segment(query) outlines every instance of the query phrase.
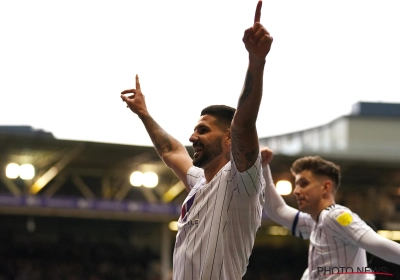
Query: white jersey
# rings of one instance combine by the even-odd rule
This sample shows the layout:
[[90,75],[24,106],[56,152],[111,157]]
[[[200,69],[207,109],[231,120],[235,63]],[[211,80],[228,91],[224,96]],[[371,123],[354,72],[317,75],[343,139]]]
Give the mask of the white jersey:
[[214,177],[210,182],[206,185],[203,169],[195,167],[188,169],[187,180],[191,190],[184,202],[182,208],[182,213],[178,221],[178,229],[173,258],[173,280],[182,280],[213,279],[240,280],[245,274],[257,231],[261,225],[265,183],[262,173],[260,154],[253,167],[242,173],[238,171],[233,160],[227,163]]
[[366,251],[356,244],[360,239],[368,230],[372,230],[357,214],[353,213],[346,207],[336,204],[323,210],[320,214],[316,223],[307,213],[299,212],[294,220],[292,230],[293,235],[310,240],[308,260],[309,279],[340,280],[366,280],[368,275],[364,272],[373,272],[367,266]]

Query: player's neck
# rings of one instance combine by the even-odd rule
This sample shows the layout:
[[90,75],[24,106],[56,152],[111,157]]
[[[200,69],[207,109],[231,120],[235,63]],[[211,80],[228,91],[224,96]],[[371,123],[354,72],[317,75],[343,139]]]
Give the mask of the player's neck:
[[313,220],[317,222],[319,216],[322,211],[330,206],[335,204],[335,201],[332,199],[327,199],[329,200],[324,200],[320,202],[319,206],[314,213],[310,213],[310,214],[313,219]]
[[205,166],[203,167],[205,179],[206,179],[206,183],[209,183],[220,170],[226,165],[228,161],[224,158],[219,156],[215,158]]

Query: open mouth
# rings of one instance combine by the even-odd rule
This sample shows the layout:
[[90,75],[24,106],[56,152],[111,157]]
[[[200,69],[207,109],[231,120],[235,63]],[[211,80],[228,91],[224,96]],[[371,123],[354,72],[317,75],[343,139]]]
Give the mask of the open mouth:
[[194,156],[198,156],[203,150],[204,149],[200,146],[193,146],[194,152]]
[[300,204],[305,200],[303,199],[297,199],[297,203]]
[[203,150],[203,146],[201,145],[195,145],[193,146],[194,154],[195,157],[199,155]]

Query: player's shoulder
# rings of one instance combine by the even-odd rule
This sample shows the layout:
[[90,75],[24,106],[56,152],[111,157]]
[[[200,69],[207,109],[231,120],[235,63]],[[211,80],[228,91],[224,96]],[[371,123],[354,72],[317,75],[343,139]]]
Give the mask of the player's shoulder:
[[187,172],[187,176],[195,178],[199,178],[204,177],[204,170],[201,168],[195,166],[191,166],[188,170]]
[[249,167],[248,168],[248,169],[242,172],[238,171],[234,157],[231,150],[230,159],[230,160],[224,167],[225,170],[232,170],[234,174],[253,174],[251,173],[257,174],[261,174],[260,170],[262,170],[262,166],[261,153],[259,150],[258,155],[253,165]]
[[191,166],[187,172],[186,178],[187,180],[187,184],[188,184],[190,189],[192,189],[197,185],[201,184],[202,181],[205,181],[204,172],[204,170],[200,168],[193,166]]
[[348,208],[344,206],[336,204],[334,204],[324,209],[328,218],[327,220],[328,220],[334,223],[342,225],[342,226],[346,226],[352,223],[354,220],[358,218],[359,217]]
[[315,222],[311,215],[307,213],[299,211],[298,212],[295,218],[295,223],[298,223],[305,226],[309,228],[313,228],[315,226]]

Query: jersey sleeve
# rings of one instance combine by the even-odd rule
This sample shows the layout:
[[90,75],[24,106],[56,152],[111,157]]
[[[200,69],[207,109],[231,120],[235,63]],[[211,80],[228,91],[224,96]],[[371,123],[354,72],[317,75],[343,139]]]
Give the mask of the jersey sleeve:
[[197,182],[203,178],[204,178],[204,170],[200,168],[193,166],[191,166],[188,171],[186,176],[187,178],[188,185],[192,190],[194,186],[195,186]]
[[265,195],[264,210],[268,217],[277,223],[289,229],[291,229],[294,220],[297,216],[298,210],[287,205],[282,196],[277,193],[275,185],[273,181],[271,171],[269,165],[263,167],[263,176],[266,184],[265,189]]
[[344,242],[357,246],[357,243],[366,232],[372,229],[356,214],[347,209],[342,209],[334,209],[329,212],[326,218],[325,225],[333,231],[337,232],[340,239]]
[[299,237],[303,239],[309,239],[310,235],[311,235],[312,229],[315,225],[315,222],[309,214],[304,213],[300,211],[299,210],[293,222],[292,229],[292,235]]
[[238,194],[248,196],[250,197],[258,194],[264,190],[265,186],[265,181],[262,174],[261,155],[260,152],[255,162],[252,167],[247,170],[243,172],[238,171],[235,163],[233,159],[233,155],[231,153],[231,179],[234,183],[233,186],[237,191]]
[[394,263],[400,265],[400,244],[392,240],[383,237],[378,234],[373,230],[369,230],[359,239],[358,246],[359,246],[367,251],[372,254],[386,261]]

